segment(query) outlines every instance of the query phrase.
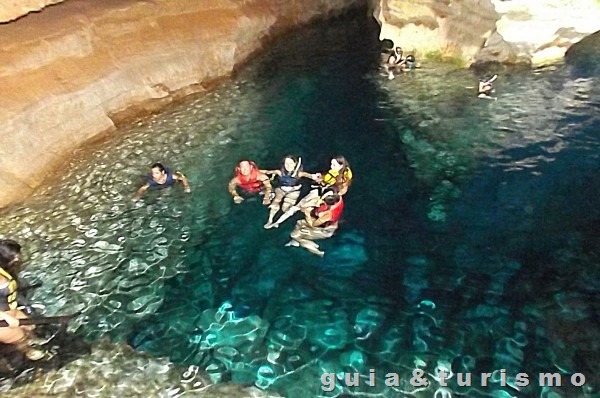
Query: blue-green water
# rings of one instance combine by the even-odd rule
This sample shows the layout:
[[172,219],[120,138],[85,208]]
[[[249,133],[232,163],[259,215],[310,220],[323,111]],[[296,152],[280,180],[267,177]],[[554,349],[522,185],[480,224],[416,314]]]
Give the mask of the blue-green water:
[[[5,211],[0,233],[24,241],[31,261],[24,278],[42,278],[46,284],[34,295],[53,313],[82,308],[85,314],[74,323],[73,331],[92,340],[107,336],[155,356],[166,356],[177,363],[206,371],[213,381],[251,384],[288,397],[338,396],[365,393],[381,396],[454,397],[589,397],[599,392],[600,207],[600,133],[600,70],[563,65],[539,71],[497,70],[496,101],[477,100],[473,90],[478,74],[424,61],[423,68],[390,81],[378,70],[379,46],[375,22],[354,14],[334,21],[313,25],[275,41],[269,51],[216,90],[123,130],[119,137],[75,158],[59,183],[39,193],[22,206]],[[322,244],[327,256],[321,259],[299,249],[284,247],[294,223],[290,221],[274,231],[262,229],[268,212],[256,199],[234,206],[225,188],[237,160],[249,157],[265,168],[274,168],[285,153],[301,154],[308,171],[324,171],[332,155],[343,154],[350,162],[356,178],[347,196],[343,222],[337,234]],[[147,194],[137,206],[129,202],[146,166],[159,159],[184,171],[193,185],[191,197],[177,189]],[[344,388],[340,379],[332,392],[322,391],[322,373],[357,372],[364,376],[359,387]],[[538,372],[558,372],[564,377],[562,387],[539,387]],[[428,373],[431,386],[418,388],[408,382],[417,367]],[[437,367],[454,373],[445,389],[434,380]],[[520,372],[530,375],[530,386],[516,390],[513,378]],[[473,373],[472,387],[457,386],[455,373]],[[399,373],[401,380],[397,388],[384,385],[386,372]],[[580,372],[587,378],[584,387],[572,387],[569,376]],[[481,384],[481,372],[494,373],[486,387]],[[375,387],[367,384],[370,369],[375,369]],[[507,386],[500,384],[500,369],[506,369]]]

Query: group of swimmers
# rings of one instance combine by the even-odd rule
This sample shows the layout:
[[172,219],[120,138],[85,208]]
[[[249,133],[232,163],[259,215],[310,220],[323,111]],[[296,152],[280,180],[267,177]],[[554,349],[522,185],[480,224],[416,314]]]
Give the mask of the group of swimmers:
[[[228,189],[235,203],[239,204],[244,200],[244,196],[263,194],[263,204],[269,206],[268,220],[263,227],[267,229],[279,227],[283,222],[300,210],[304,215],[304,219],[298,220],[290,236],[291,240],[285,245],[304,248],[316,255],[323,256],[324,252],[315,241],[331,237],[337,230],[344,206],[343,197],[347,192],[353,178],[351,169],[346,159],[342,156],[337,156],[331,159],[329,171],[323,173],[308,173],[303,170],[302,158],[287,154],[281,162],[280,167],[274,170],[262,170],[254,162],[247,160],[240,161],[235,170],[235,175],[229,182]],[[301,178],[314,181],[310,190],[301,200],[302,185]],[[274,177],[278,184],[272,188],[270,176]],[[279,218],[275,221],[275,216],[281,211]]]
[[389,56],[384,64],[384,68],[386,73],[388,74],[388,78],[391,80],[395,78],[394,72],[401,73],[406,71],[411,70],[416,68],[416,60],[414,54],[410,54],[403,58],[403,52],[402,48],[397,46]]
[[[291,240],[285,245],[305,248],[312,253],[323,257],[324,253],[314,241],[331,237],[337,229],[344,205],[342,198],[347,192],[352,180],[352,172],[344,156],[338,156],[331,159],[329,171],[323,173],[308,173],[303,170],[302,158],[291,155],[286,155],[277,170],[262,170],[251,160],[241,160],[234,169],[235,175],[228,184],[228,190],[236,204],[240,204],[248,197],[255,195],[263,195],[263,204],[269,206],[268,220],[263,227],[267,229],[279,227],[283,222],[301,210],[305,218],[298,221],[291,235]],[[174,172],[160,163],[154,163],[146,177],[146,182],[135,194],[133,201],[138,201],[146,190],[154,188],[160,189],[171,186],[178,182],[183,184],[185,192],[190,192],[190,186],[186,177],[181,172]],[[314,183],[306,196],[300,199],[303,178],[310,180]],[[276,180],[276,187],[272,186],[271,179]],[[277,221],[274,217],[281,212]]]
[[[384,62],[383,67],[389,78],[391,80],[395,78],[394,72],[399,73],[405,72],[416,68],[417,66],[414,54],[410,54],[404,57],[402,47],[396,46]],[[491,95],[494,90],[493,83],[496,80],[497,74],[492,77],[487,79],[481,79],[479,82],[477,95],[479,98],[496,100],[496,98]]]
[[[229,183],[228,190],[236,204],[242,203],[246,197],[263,194],[263,204],[269,206],[269,214],[264,229],[276,228],[299,211],[303,212],[304,218],[297,221],[290,240],[286,245],[305,248],[310,252],[320,256],[325,254],[314,241],[331,237],[337,230],[344,206],[343,196],[348,192],[353,176],[349,164],[343,156],[337,156],[331,159],[329,170],[325,174],[304,172],[301,158],[291,155],[286,155],[277,170],[260,170],[254,162],[247,160],[240,161],[234,170],[235,175]],[[33,335],[34,326],[22,325],[20,320],[27,319],[32,310],[22,293],[17,276],[21,266],[21,245],[12,239],[0,239],[0,320],[5,322],[7,326],[0,326],[0,343],[12,346],[30,360],[39,360],[52,355],[39,347],[45,343]],[[138,189],[132,200],[137,201],[147,189],[169,187],[178,182],[182,184],[185,192],[190,192],[190,186],[186,177],[182,173],[172,171],[160,163],[156,163],[151,166],[144,185]],[[308,193],[302,198],[302,178],[313,182]],[[275,182],[275,188],[271,183],[271,177]]]

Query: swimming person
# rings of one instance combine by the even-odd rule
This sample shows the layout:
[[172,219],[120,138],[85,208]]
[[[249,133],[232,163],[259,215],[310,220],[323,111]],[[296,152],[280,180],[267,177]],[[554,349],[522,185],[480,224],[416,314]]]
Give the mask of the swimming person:
[[228,185],[228,190],[236,204],[240,204],[245,199],[239,194],[250,195],[264,193],[263,202],[264,205],[269,205],[271,201],[271,197],[272,189],[269,177],[259,169],[254,162],[247,160],[243,160],[238,163],[234,170],[236,174],[230,181]]
[[302,186],[299,179],[303,177],[312,179],[314,175],[304,172],[302,164],[302,158],[289,155],[284,157],[278,170],[260,170],[266,174],[276,175],[278,178],[278,186],[274,189],[275,195],[269,207],[270,209],[268,220],[264,227],[267,229],[274,227],[273,220],[277,212],[281,209],[284,213],[290,209],[298,200]]
[[417,68],[416,60],[414,55],[410,54],[406,56],[405,63],[405,69],[408,70],[412,70],[416,68]]
[[395,47],[394,51],[388,58],[384,66],[385,69],[388,74],[388,79],[394,79],[394,70],[401,72],[404,71],[406,60],[402,58],[403,52],[401,47]]
[[344,205],[343,198],[339,195],[336,187],[332,186],[325,189],[318,200],[318,207],[305,210],[305,219],[297,221],[296,225],[290,236],[291,240],[285,246],[303,247],[312,253],[320,256],[324,256],[325,252],[320,250],[318,244],[313,241],[317,240],[326,239],[331,237],[338,228],[338,221],[340,220]]
[[478,90],[478,97],[480,98],[491,99],[495,99],[493,100],[497,99],[493,97],[491,95],[494,89],[492,83],[496,80],[498,76],[494,75],[492,78],[488,79],[487,80],[483,79],[479,81]]
[[311,175],[312,179],[319,183],[317,186],[313,186],[313,189],[303,198],[282,215],[272,226],[277,227],[286,220],[298,211],[301,210],[305,213],[319,205],[319,199],[325,188],[335,186],[337,189],[337,193],[340,197],[346,194],[352,181],[353,175],[347,160],[342,156],[337,156],[331,159],[330,166],[330,170],[323,175],[319,174]]
[[150,168],[150,170],[146,177],[146,182],[143,186],[139,188],[132,200],[135,202],[139,200],[144,193],[149,189],[161,189],[173,186],[178,181],[182,183],[184,187],[184,192],[190,193],[191,191],[187,178],[182,173],[178,172],[173,173],[167,168],[160,163],[154,163]]
[[30,347],[36,341],[32,337],[33,326],[19,326],[19,319],[26,319],[27,315],[18,309],[18,283],[16,279],[16,275],[20,266],[20,261],[21,247],[19,243],[10,239],[0,239],[0,320],[7,322],[8,326],[0,328],[0,343],[13,345],[29,359],[34,361],[42,359],[46,355],[43,351]]

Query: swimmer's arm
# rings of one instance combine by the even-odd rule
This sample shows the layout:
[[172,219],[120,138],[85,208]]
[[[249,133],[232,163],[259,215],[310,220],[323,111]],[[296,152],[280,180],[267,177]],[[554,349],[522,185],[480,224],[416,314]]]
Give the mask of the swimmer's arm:
[[281,171],[279,170],[259,170],[260,173],[269,174],[267,175],[274,174],[278,176],[281,176]]
[[272,186],[271,186],[269,177],[265,174],[263,173],[259,173],[258,177],[261,181],[265,189],[263,201],[263,204],[268,204],[272,201],[271,200],[270,196],[272,191]]
[[316,219],[312,218],[306,221],[312,226],[315,227],[319,227],[325,223],[331,220],[331,211],[325,211]]
[[19,320],[8,313],[4,311],[0,311],[0,320],[5,320],[10,328],[14,328],[19,327]]
[[352,180],[353,179],[349,179],[339,185],[338,190],[338,194],[341,196],[345,195],[347,192],[351,184]]
[[186,177],[180,172],[176,172],[175,174],[174,172],[174,178],[179,181],[181,181],[184,187],[184,192],[188,193],[191,192],[190,186],[188,181]]
[[317,181],[317,174],[313,174],[306,172],[302,171],[299,171],[298,174],[299,177],[303,178],[307,178],[312,180]]
[[149,187],[150,185],[147,183],[140,187],[132,199],[133,203],[134,202],[138,201],[145,192]]
[[238,193],[237,194],[236,188],[239,184],[239,181],[237,177],[235,177],[231,179],[228,185],[228,190],[231,195],[234,199],[238,198],[242,199],[241,198]]

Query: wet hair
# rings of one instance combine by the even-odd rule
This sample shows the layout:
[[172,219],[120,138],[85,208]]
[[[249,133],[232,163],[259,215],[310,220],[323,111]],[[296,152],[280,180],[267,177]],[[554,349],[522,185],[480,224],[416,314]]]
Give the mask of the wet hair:
[[288,172],[287,171],[285,168],[285,163],[286,159],[290,159],[294,162],[295,166],[293,167],[297,167],[299,160],[300,159],[296,156],[289,154],[285,156],[284,157],[280,163],[280,167],[284,172]]
[[339,194],[339,190],[337,186],[330,186],[324,190],[321,196],[323,202],[329,206],[331,206],[339,202],[340,198]]
[[298,157],[290,154],[287,155],[283,158],[280,165],[283,167],[286,159],[290,159],[294,161],[295,164],[299,163],[298,162]]
[[11,239],[0,239],[0,267],[6,270],[10,274],[14,276],[18,270],[18,262],[14,262],[15,258],[21,251],[21,245],[17,242]]
[[254,162],[246,159],[241,159],[236,165],[234,169],[235,174],[236,173],[240,173],[241,171],[241,163],[246,162],[248,163],[251,169],[258,168]]
[[165,166],[164,168],[163,164],[157,162],[157,163],[152,164],[151,169],[157,168],[161,172],[165,172]]
[[332,158],[333,159],[342,166],[340,170],[338,175],[336,177],[336,185],[345,183],[347,182],[347,178],[346,173],[349,167],[348,161],[346,160],[344,156],[339,155]]

